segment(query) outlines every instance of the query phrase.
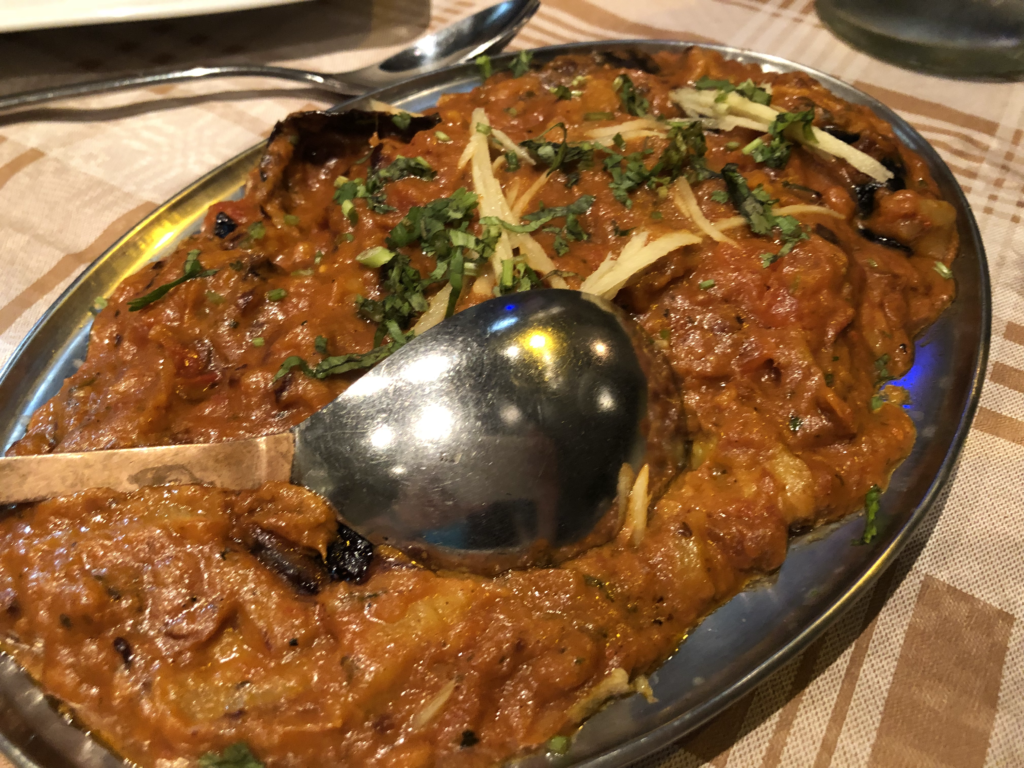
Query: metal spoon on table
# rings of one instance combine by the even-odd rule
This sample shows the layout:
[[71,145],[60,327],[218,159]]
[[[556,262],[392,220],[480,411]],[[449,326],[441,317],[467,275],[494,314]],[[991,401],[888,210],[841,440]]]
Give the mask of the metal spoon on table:
[[[660,429],[659,405],[679,396],[653,366],[665,363],[651,356],[631,320],[605,300],[572,290],[538,290],[490,300],[461,312],[409,342],[362,377],[334,401],[286,433],[232,442],[6,458],[0,459],[0,503],[36,500],[100,486],[123,490],[171,482],[206,483],[231,488],[252,488],[270,480],[290,480],[320,493],[332,503],[345,523],[374,543],[394,545],[416,559],[483,573],[549,562],[601,534],[614,534],[612,516],[622,464],[638,469],[644,461],[659,462],[646,455],[650,431]],[[650,442],[663,443],[661,431]]]
[[183,70],[167,70],[138,75],[131,75],[28,91],[0,97],[0,113],[53,101],[143,87],[162,85],[219,77],[256,77],[284,79],[309,84],[319,89],[350,97],[400,82],[413,76],[472,59],[479,55],[502,50],[537,11],[541,0],[506,0],[420,39],[412,46],[376,64],[346,73],[329,74],[267,65],[232,65],[198,66]]

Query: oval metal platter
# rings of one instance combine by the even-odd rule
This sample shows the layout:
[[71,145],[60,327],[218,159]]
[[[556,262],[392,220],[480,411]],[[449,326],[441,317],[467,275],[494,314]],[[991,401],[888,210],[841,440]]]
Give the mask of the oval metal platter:
[[[906,122],[881,103],[837,79],[779,58],[721,46],[702,46],[773,72],[805,71],[846,101],[866,105],[892,124],[899,138],[925,159],[945,198],[957,208],[961,251],[953,266],[958,294],[953,304],[918,341],[914,367],[898,384],[911,392],[909,411],[919,434],[912,453],[893,475],[889,490],[882,496],[878,538],[870,545],[854,546],[863,529],[863,519],[855,516],[811,536],[792,540],[786,563],[769,583],[746,590],[708,617],[651,679],[656,703],[636,696],[614,702],[582,726],[567,755],[534,754],[514,761],[519,768],[550,766],[622,767],[696,728],[755,686],[806,646],[871,585],[896,556],[927,513],[953,469],[977,405],[987,359],[991,313],[988,271],[980,235],[961,188],[935,150]],[[29,416],[56,392],[85,356],[95,297],[108,295],[123,278],[151,260],[167,254],[182,237],[196,231],[209,204],[240,195],[244,178],[260,156],[262,145],[246,151],[193,184],[150,215],[90,266],[38,322],[0,373],[0,437],[6,447],[21,435]],[[6,656],[0,658],[0,748],[18,768],[123,768],[127,764],[78,727]],[[373,93],[373,97],[415,112],[432,107],[442,93],[468,90],[480,84],[475,67],[464,64]],[[649,52],[686,49],[690,43],[616,41],[551,47],[535,50],[535,62],[568,52],[583,53],[626,48]],[[364,97],[341,106],[360,106]],[[496,65],[511,57],[496,57]]]

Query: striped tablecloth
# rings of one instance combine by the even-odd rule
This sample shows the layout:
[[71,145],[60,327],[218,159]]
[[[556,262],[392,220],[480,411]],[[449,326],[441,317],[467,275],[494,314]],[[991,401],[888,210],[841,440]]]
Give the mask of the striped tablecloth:
[[[980,409],[953,480],[904,554],[869,593],[803,654],[696,734],[637,763],[633,768],[796,768],[1018,768],[1024,765],[1024,378],[1024,85],[966,83],[918,75],[872,60],[840,42],[817,21],[812,0],[549,0],[513,44],[512,49],[588,39],[647,38],[717,42],[783,56],[842,78],[892,106],[934,144],[958,177],[979,220],[992,270],[994,313],[992,354]],[[0,118],[0,261],[6,268],[0,287],[0,360],[6,359],[36,319],[82,269],[143,215],[194,179],[267,135],[275,121],[293,110],[324,103],[315,93],[274,82],[220,80],[80,100],[9,123]],[[488,4],[488,0],[321,0],[233,15],[0,35],[0,92],[161,65],[237,61],[271,62],[331,72],[368,64],[416,37]]]

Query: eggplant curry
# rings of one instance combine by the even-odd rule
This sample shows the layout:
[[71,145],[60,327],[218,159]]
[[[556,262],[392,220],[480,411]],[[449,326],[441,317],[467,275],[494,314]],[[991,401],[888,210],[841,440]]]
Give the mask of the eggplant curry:
[[872,539],[879,493],[916,438],[895,380],[913,364],[913,340],[953,300],[956,218],[921,160],[869,109],[842,101],[804,73],[773,74],[693,47],[682,52],[561,56],[539,66],[523,53],[501,70],[480,59],[483,83],[471,92],[445,95],[426,116],[391,110],[294,114],[277,126],[242,198],[213,205],[200,232],[123,282],[96,315],[86,362],[35,415],[11,455],[227,440],[285,430],[332,400],[367,368],[445,316],[496,295],[553,287],[583,290],[610,298],[632,315],[671,368],[681,394],[674,416],[690,445],[666,482],[621,476],[621,529],[613,539],[555,567],[510,571],[492,578],[429,569],[346,528],[323,500],[302,488],[276,483],[251,492],[198,486],[154,487],[127,494],[98,489],[13,510],[0,521],[0,630],[5,648],[82,726],[139,766],[484,768],[537,748],[562,751],[578,724],[613,696],[651,692],[647,679],[707,613],[783,562],[790,534],[867,508],[865,540]]

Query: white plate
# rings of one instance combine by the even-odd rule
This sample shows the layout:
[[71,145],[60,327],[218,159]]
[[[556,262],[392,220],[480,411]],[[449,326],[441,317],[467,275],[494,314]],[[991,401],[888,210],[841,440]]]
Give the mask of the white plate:
[[0,33],[36,29],[164,18],[242,10],[303,2],[307,0],[0,0]]

